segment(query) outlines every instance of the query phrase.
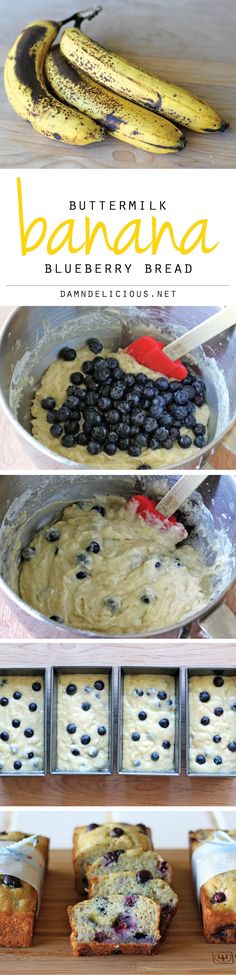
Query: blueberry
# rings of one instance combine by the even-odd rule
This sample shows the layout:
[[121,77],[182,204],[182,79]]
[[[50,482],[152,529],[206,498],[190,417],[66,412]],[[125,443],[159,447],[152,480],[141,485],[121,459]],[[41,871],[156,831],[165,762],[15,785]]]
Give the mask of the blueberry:
[[168,750],[171,746],[171,744],[168,740],[164,740],[162,743],[162,747],[166,750]]
[[91,552],[96,554],[100,552],[100,546],[98,542],[94,541],[93,541],[87,546],[86,550],[87,552]]
[[135,441],[135,446],[140,448],[143,449],[148,446],[148,437],[144,435],[146,434],[140,433],[141,434],[136,434]]
[[200,754],[199,753],[196,757],[196,763],[200,765],[201,765],[205,764],[206,760],[204,755]]
[[149,604],[150,603],[150,599],[148,595],[144,593],[140,596],[140,600],[145,604]]
[[229,752],[235,752],[236,750],[236,742],[234,741],[232,742],[230,742],[227,747],[229,748],[227,749],[231,751]]
[[76,684],[72,683],[69,683],[66,688],[66,692],[68,696],[73,696],[76,692],[77,694],[77,688]]
[[161,377],[157,379],[155,384],[159,390],[167,390],[169,386],[169,383],[167,378],[165,377]]
[[90,350],[91,351],[96,355],[102,351],[103,347],[102,343],[96,338],[92,338],[88,340],[86,344],[87,344]]
[[184,449],[187,449],[191,447],[192,445],[192,440],[190,436],[186,435],[180,435],[178,438],[178,442],[180,447]]
[[100,691],[104,689],[105,685],[103,681],[102,680],[98,680],[94,682],[94,686],[96,690]]
[[16,700],[20,700],[22,696],[22,693],[19,691],[15,691],[13,694],[13,698]]
[[109,374],[110,372],[105,360],[100,360],[102,361],[95,362],[94,369],[94,373],[96,380],[102,384],[108,380],[109,378]]
[[[175,402],[179,405],[185,405],[189,400],[189,395],[187,387],[185,389],[181,389],[174,392],[174,398]],[[195,391],[191,390],[191,393],[194,399],[194,392]]]
[[113,370],[117,368],[117,360],[113,357],[107,357],[106,361],[108,365],[110,370]]
[[164,441],[163,446],[166,450],[172,449],[173,445],[173,439],[170,437],[169,437]]
[[195,430],[196,431],[194,431],[197,436],[200,435],[204,436],[206,433],[206,427],[205,425],[200,423],[196,423]]
[[76,574],[76,578],[80,580],[82,580],[86,578],[87,578],[87,573],[81,570],[77,573]]
[[119,449],[123,451],[127,451],[129,444],[130,443],[129,438],[119,439]]
[[140,455],[141,451],[141,448],[137,445],[134,443],[130,443],[128,449],[128,454],[135,457]]
[[0,704],[3,708],[4,707],[8,705],[9,701],[6,697],[2,697],[0,700]]
[[[207,442],[203,436],[198,436],[194,438],[194,445],[200,448],[205,446]],[[194,432],[195,434],[195,430],[194,428]]]
[[134,694],[135,692],[136,696],[140,696],[139,697],[143,696],[144,692],[141,688],[135,688]]
[[211,899],[211,901],[213,904],[218,903],[222,903],[226,901],[226,894],[222,891],[218,891],[220,892],[216,892]]
[[136,426],[141,427],[142,427],[145,419],[145,415],[143,411],[136,409],[131,411],[131,419],[135,424]]
[[98,736],[102,736],[106,735],[107,731],[106,727],[101,725],[102,726],[98,726],[97,731],[97,733],[100,735]]
[[167,728],[169,725],[169,720],[165,718],[164,718],[159,721],[159,725],[163,728]]
[[133,732],[131,736],[131,739],[136,742],[140,740],[140,734],[137,732]]
[[121,416],[129,416],[131,409],[131,404],[128,402],[124,401],[120,402],[119,400],[119,412]]
[[129,435],[130,427],[128,423],[126,422],[122,422],[122,421],[117,424],[117,433],[120,438],[125,438]]
[[87,446],[88,442],[88,438],[84,431],[82,431],[77,435],[76,440],[76,442],[78,445]]
[[152,469],[151,466],[152,465],[144,464],[140,464],[139,466],[138,464],[137,470]]
[[73,723],[68,723],[66,731],[67,729],[68,734],[75,734],[77,729],[77,726]]
[[89,360],[85,360],[82,364],[82,369],[86,376],[92,374],[94,369],[94,364],[95,360],[93,361]]
[[72,348],[67,347],[63,347],[59,352],[57,357],[61,358],[66,361],[71,361],[75,359],[76,357],[76,350]]
[[192,412],[185,418],[184,423],[184,424],[186,428],[193,429],[195,433],[196,421],[194,414]]
[[201,722],[200,723],[204,726],[205,726],[209,725],[210,721],[209,717],[206,716],[201,718]]
[[151,756],[150,756],[153,761],[158,761],[159,759],[159,753],[155,751],[151,753]]
[[109,397],[103,396],[104,397],[100,397],[98,401],[98,405],[99,409],[103,412],[105,412],[110,409],[111,404],[111,400]]
[[18,760],[17,759],[14,763],[14,769],[18,771],[19,770],[20,770],[22,766],[22,762]]
[[27,753],[27,758],[30,760],[34,758],[34,752],[31,752]]
[[104,449],[105,453],[109,456],[113,456],[117,451],[117,444],[111,441],[107,443],[106,442]]
[[82,745],[86,745],[90,743],[91,739],[89,735],[87,734],[83,734],[80,739]]
[[179,406],[174,404],[170,407],[172,413],[177,419],[184,420],[188,414],[187,408],[183,406]]
[[50,427],[50,431],[51,435],[55,438],[59,438],[63,432],[63,427],[58,423],[59,424],[54,424]]
[[91,709],[90,708],[91,706],[89,702],[83,702],[81,706],[81,707],[83,711],[87,711]]
[[161,417],[163,411],[164,403],[163,399],[159,396],[152,404],[149,411],[149,415],[152,417],[157,418],[157,419]]
[[49,396],[41,400],[41,405],[43,409],[48,411],[53,410],[56,404],[56,400],[52,397]]
[[71,754],[74,756],[78,757],[80,755],[80,751],[76,748],[75,748],[71,750]]
[[62,617],[61,617],[57,615],[51,615],[49,618],[53,621],[60,623],[63,623],[64,622]]
[[33,702],[29,704],[29,709],[31,712],[35,712],[37,709],[37,704],[34,702]]
[[78,433],[79,429],[78,415],[76,418],[65,422],[64,429],[65,434],[73,434]]
[[171,414],[169,413],[164,411],[162,414],[161,419],[162,426],[167,427],[171,427],[173,423],[173,418]]
[[34,691],[35,692],[39,692],[41,689],[41,683],[37,681],[32,684],[32,688]]
[[61,534],[60,529],[54,528],[56,529],[48,529],[45,534],[45,537],[50,543],[58,540],[59,539]]
[[71,448],[75,445],[76,441],[76,437],[74,435],[70,434],[66,434],[61,438],[61,442],[63,446],[67,448]]
[[98,441],[92,440],[90,440],[87,446],[87,448],[88,452],[92,455],[96,455],[100,453],[101,451],[101,445]]
[[[2,877],[2,884],[8,887],[11,887],[16,889],[22,887],[22,884],[20,879],[14,876],[8,875],[6,875]],[[21,767],[21,763],[15,763],[15,764],[14,768],[17,764]]]
[[34,732],[32,728],[26,728],[24,731],[24,736],[28,738],[32,738],[34,734]]
[[149,433],[151,433],[157,429],[157,420],[153,417],[149,416],[147,417],[146,418],[144,424],[144,429]]
[[195,399],[194,401],[196,405],[200,407],[204,405],[205,401],[205,396],[201,395],[195,395]]
[[21,561],[29,561],[35,554],[36,550],[35,548],[31,546],[32,547],[29,546],[22,550],[21,557]]
[[8,733],[3,731],[0,735],[1,740],[4,741],[8,741],[9,739],[9,735]]
[[86,412],[86,423],[87,425],[91,430],[94,426],[102,424],[102,419],[98,410],[93,408],[89,408]]
[[224,678],[220,675],[216,675],[213,680],[213,684],[217,687],[222,687],[224,684]]
[[153,875],[150,871],[143,869],[141,869],[136,875],[136,879],[138,883],[144,884],[150,880],[153,879]]
[[125,389],[123,383],[118,382],[112,387],[111,392],[111,396],[113,400],[117,400],[122,399]]
[[139,720],[143,721],[146,720],[147,716],[147,713],[144,711],[140,711],[138,714],[138,716]]
[[87,827],[87,831],[92,831],[97,828],[98,828],[98,824],[94,823],[90,823]]
[[120,413],[116,410],[110,409],[106,414],[106,420],[113,428],[118,422],[119,424],[120,417]]
[[214,714],[217,716],[222,716],[224,712],[223,708],[219,707],[216,707],[214,710]]
[[159,691],[157,694],[158,699],[163,700],[161,701],[166,700],[167,696],[167,693],[164,691]]
[[221,765],[222,763],[222,758],[219,756],[215,756],[214,761],[215,764],[217,765]]
[[124,835],[124,830],[120,827],[114,827],[111,831],[110,835],[113,837],[117,837],[119,838],[120,836]]
[[78,372],[74,372],[70,375],[70,379],[73,384],[77,386],[77,385],[80,386],[84,381],[84,377],[82,373],[83,372],[76,371]]
[[52,411],[53,410],[49,411],[48,410],[47,417],[47,422],[51,424],[57,421],[58,417],[57,415],[57,411],[56,410]]
[[154,437],[150,439],[150,441],[149,445],[152,450],[160,449],[161,445],[160,442],[157,437]]
[[210,694],[206,691],[204,691],[199,694],[199,698],[202,703],[207,703],[210,699]]
[[213,738],[213,742],[216,743],[220,743],[221,741],[221,736],[217,735],[214,735]]
[[96,511],[103,517],[105,516],[105,509],[104,507],[99,505],[94,505],[91,510],[95,510]]

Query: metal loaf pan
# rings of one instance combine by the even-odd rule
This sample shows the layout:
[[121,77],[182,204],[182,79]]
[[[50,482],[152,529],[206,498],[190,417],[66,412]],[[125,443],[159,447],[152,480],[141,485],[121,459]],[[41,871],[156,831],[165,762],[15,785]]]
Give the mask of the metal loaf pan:
[[49,686],[49,680],[48,669],[40,667],[35,668],[29,667],[22,667],[14,668],[10,667],[0,668],[0,679],[5,676],[10,676],[14,675],[22,677],[25,676],[42,676],[44,687],[44,754],[43,769],[38,771],[31,772],[3,771],[0,772],[0,777],[12,777],[16,778],[41,776],[45,776],[48,771],[48,708]]
[[[182,682],[181,668],[175,667],[128,667],[125,666],[118,669],[118,711],[117,734],[117,770],[118,774],[128,776],[138,775],[153,777],[180,775],[181,767],[181,693]],[[138,769],[130,770],[124,770],[122,766],[122,745],[123,737],[122,733],[123,723],[123,705],[124,683],[124,676],[127,674],[171,675],[175,677],[176,710],[175,717],[175,766],[173,771],[159,772],[158,769],[152,772]]]
[[[100,667],[61,666],[51,668],[50,687],[50,773],[60,775],[110,775],[113,771],[113,754],[114,750],[113,737],[114,713],[114,673],[112,667]],[[69,677],[74,674],[90,674],[91,676],[96,673],[100,675],[107,674],[109,679],[109,761],[107,769],[97,770],[60,770],[57,766],[57,736],[58,702],[57,691],[59,674],[68,674]]]
[[220,771],[221,767],[216,765],[216,772],[204,772],[199,765],[199,772],[191,772],[189,766],[190,719],[189,696],[189,677],[194,676],[215,675],[219,673],[223,676],[236,676],[236,668],[219,667],[211,668],[192,668],[192,667],[185,670],[185,742],[186,764],[186,772],[187,776],[197,778],[201,777],[216,778],[231,778],[236,776],[236,758],[235,761],[235,771],[229,772]]

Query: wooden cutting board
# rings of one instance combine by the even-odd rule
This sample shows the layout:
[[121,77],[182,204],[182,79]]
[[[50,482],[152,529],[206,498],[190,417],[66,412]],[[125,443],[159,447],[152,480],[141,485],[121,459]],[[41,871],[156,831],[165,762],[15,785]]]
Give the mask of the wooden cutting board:
[[161,851],[161,855],[173,864],[174,878],[173,885],[180,898],[180,906],[166,940],[157,953],[147,958],[140,956],[131,957],[117,956],[94,958],[73,958],[70,953],[69,930],[66,912],[67,905],[75,903],[76,899],[73,882],[70,851],[52,851],[44,899],[32,948],[17,951],[0,949],[0,966],[5,975],[46,975],[72,975],[77,972],[81,975],[118,975],[147,975],[158,972],[164,975],[217,975],[223,972],[232,974],[236,969],[236,946],[226,946],[207,944],[202,933],[201,922],[193,891],[187,850],[169,851]]

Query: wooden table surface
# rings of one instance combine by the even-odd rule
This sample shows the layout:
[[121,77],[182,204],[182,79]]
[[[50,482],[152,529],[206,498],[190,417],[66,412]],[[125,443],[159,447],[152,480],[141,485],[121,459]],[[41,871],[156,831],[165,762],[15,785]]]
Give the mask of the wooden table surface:
[[[91,24],[85,26],[85,31],[107,48],[123,55],[138,66],[187,88],[214,106],[230,125],[230,131],[213,135],[189,133],[187,149],[180,153],[156,156],[130,146],[110,137],[103,143],[82,148],[61,146],[42,137],[24,121],[15,115],[6,98],[2,81],[0,106],[1,126],[0,167],[113,168],[234,168],[236,156],[236,87],[235,58],[236,8],[234,0],[173,0],[135,0],[104,0],[103,11]],[[59,20],[65,16],[65,3],[61,0],[51,0],[49,8],[47,0],[23,0],[13,6],[6,0],[2,1],[0,60],[2,70],[7,52],[21,29],[35,19],[49,17]]]
[[[137,798],[140,805],[172,806],[193,806],[236,805],[236,778],[190,778],[185,775],[185,754],[184,731],[185,708],[183,698],[182,731],[182,771],[180,776],[165,777],[121,776],[115,773],[110,776],[92,776],[48,775],[42,778],[2,777],[0,783],[0,806],[13,805],[23,806],[28,804],[30,791],[30,804],[37,806],[51,805],[60,806],[74,805],[131,806],[137,804]],[[76,644],[48,643],[39,643],[0,645],[0,667],[41,666],[72,666],[136,666],[145,666],[222,667],[236,667],[236,642],[231,644],[196,642],[196,644],[168,641],[164,645],[154,641],[147,643],[140,641],[133,643],[124,641],[115,645],[108,641],[81,641]]]
[[111,975],[147,975],[160,972],[164,975],[218,975],[223,971],[229,973],[235,970],[235,945],[228,945],[207,944],[203,935],[201,921],[195,898],[187,850],[160,850],[162,857],[173,865],[173,886],[179,896],[179,908],[176,916],[170,926],[166,940],[153,955],[148,957],[140,956],[118,956],[73,959],[70,952],[69,925],[67,918],[67,906],[76,902],[70,854],[67,850],[53,850],[50,857],[49,868],[42,905],[32,947],[27,949],[0,949],[0,956],[5,975],[35,975],[64,975],[72,975],[75,971],[83,975]]

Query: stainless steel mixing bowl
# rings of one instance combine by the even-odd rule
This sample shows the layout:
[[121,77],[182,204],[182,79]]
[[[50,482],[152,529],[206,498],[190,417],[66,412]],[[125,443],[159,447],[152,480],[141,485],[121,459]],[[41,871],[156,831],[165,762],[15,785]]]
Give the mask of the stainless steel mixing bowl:
[[[21,600],[18,593],[19,559],[21,549],[30,542],[35,530],[57,518],[63,507],[71,502],[90,498],[96,495],[119,495],[129,498],[135,492],[161,497],[176,480],[176,476],[112,476],[60,475],[2,476],[0,480],[0,565],[1,575],[0,584],[15,613],[32,635],[49,638],[73,638],[79,635],[118,638],[125,634],[111,634],[80,631],[47,619]],[[232,475],[221,476],[210,474],[192,498],[183,508],[189,527],[196,526],[192,536],[193,543],[201,547],[205,560],[209,563],[215,562],[215,547],[225,555],[225,565],[220,569],[211,599],[202,611],[201,616],[207,616],[219,603],[236,578],[236,521],[235,516],[236,494],[236,478]],[[144,633],[126,633],[128,637],[179,636],[183,627],[199,617],[194,613],[167,629]]]
[[[78,348],[84,345],[89,336],[98,335],[106,346],[113,351],[123,347],[142,334],[150,334],[167,341],[193,327],[216,310],[211,308],[94,308],[82,308],[32,307],[15,309],[7,320],[0,336],[0,402],[10,418],[22,443],[36,466],[46,469],[87,469],[48,449],[31,436],[30,411],[33,395],[43,373],[56,358],[62,344],[74,344]],[[181,468],[192,468],[199,467],[224,436],[236,420],[236,395],[235,372],[236,348],[236,325],[223,334],[208,342],[193,354],[207,385],[207,397],[211,413],[209,427],[209,444],[189,459],[187,450],[185,460],[181,462]],[[166,466],[170,469],[169,458]],[[136,461],[139,467],[141,458]],[[174,467],[179,468],[178,462]]]

